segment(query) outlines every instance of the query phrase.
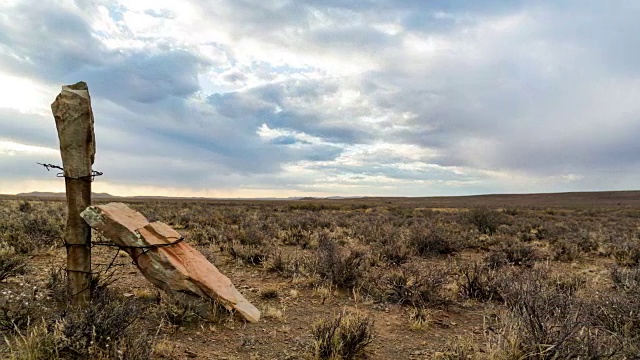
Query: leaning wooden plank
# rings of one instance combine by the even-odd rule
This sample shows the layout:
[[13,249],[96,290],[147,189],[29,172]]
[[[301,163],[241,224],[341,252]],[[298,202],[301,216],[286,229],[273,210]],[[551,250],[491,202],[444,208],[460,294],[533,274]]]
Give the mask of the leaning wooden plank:
[[191,294],[201,297],[214,299],[229,309],[234,309],[251,323],[259,321],[260,313],[233,285],[229,279],[224,275],[199,252],[183,241],[167,246],[155,248],[147,248],[151,245],[160,245],[172,243],[181,238],[181,235],[169,226],[160,222],[149,223],[144,216],[121,203],[111,203],[104,205],[90,206],[80,214],[87,223],[129,254],[145,277],[156,286],[175,296]]

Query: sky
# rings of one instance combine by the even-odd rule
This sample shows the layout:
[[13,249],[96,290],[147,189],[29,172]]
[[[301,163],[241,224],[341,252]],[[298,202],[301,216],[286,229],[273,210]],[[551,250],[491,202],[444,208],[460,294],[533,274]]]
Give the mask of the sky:
[[0,194],[36,191],[64,191],[64,182],[36,162],[62,165],[50,106],[63,85],[86,80],[92,98],[97,151],[94,169],[105,173],[93,183],[93,191],[122,195],[234,197],[355,196],[423,196],[639,189],[640,175],[640,1],[410,0],[185,0],[123,1],[101,0],[0,0]]

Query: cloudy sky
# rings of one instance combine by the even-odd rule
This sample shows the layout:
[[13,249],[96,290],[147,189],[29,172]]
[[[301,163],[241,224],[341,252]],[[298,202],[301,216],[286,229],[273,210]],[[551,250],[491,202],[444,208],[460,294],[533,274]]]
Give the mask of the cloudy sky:
[[413,196],[638,189],[640,171],[640,1],[398,0],[164,0],[144,1],[76,0],[0,0],[0,193],[65,190],[63,182],[35,162],[61,163],[51,105],[62,85],[86,80],[92,96],[97,146],[95,169],[106,173],[94,183],[94,190],[119,195],[161,195],[239,197],[358,195]]

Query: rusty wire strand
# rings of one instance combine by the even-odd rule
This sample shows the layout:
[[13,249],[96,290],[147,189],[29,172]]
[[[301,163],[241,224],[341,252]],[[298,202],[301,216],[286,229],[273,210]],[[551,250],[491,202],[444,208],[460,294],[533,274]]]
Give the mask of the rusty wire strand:
[[90,175],[75,177],[68,176],[64,175],[64,168],[60,166],[52,164],[38,163],[37,164],[41,165],[47,169],[47,171],[50,171],[50,169],[55,169],[62,170],[62,172],[55,175],[58,177],[63,177],[67,179],[73,179],[87,181],[92,182],[94,181],[96,176],[100,176],[103,175],[103,172],[92,170]]

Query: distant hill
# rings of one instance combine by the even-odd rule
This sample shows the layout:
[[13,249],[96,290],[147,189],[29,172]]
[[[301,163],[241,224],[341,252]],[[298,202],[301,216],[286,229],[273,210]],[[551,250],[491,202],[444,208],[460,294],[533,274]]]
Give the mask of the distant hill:
[[355,199],[366,198],[362,196],[330,196],[328,197],[304,197],[300,198],[292,197],[286,199],[289,200],[301,200],[305,201],[318,200],[334,200],[351,199]]
[[[34,197],[55,198],[66,198],[66,193],[50,192],[30,192],[28,193],[20,193],[15,196],[22,197]],[[107,193],[92,193],[92,198],[115,198],[118,197]]]
[[604,191],[582,192],[547,193],[511,194],[494,194],[459,196],[406,197],[368,197],[356,199],[342,199],[341,202],[358,202],[365,201],[370,204],[393,204],[398,205],[402,204],[435,208],[449,207],[456,208],[462,208],[483,206],[494,207],[519,207],[523,206],[540,207],[598,207],[607,206],[640,207],[640,191]]
[[299,200],[299,197],[290,197],[284,198],[272,197],[250,198],[234,198],[212,197],[179,197],[157,196],[134,196],[130,197],[126,197],[127,199],[148,200],[227,200],[250,201],[254,200],[261,201],[265,201],[274,200],[272,201],[281,200]]
[[[252,198],[221,198],[142,196],[126,197],[114,196],[107,193],[93,193],[93,199],[107,201],[113,200],[122,201],[262,201],[285,201],[344,204],[352,203],[357,205],[366,204],[370,206],[409,206],[429,208],[465,208],[483,206],[503,208],[514,207],[535,207],[539,208],[550,207],[629,207],[640,208],[640,191],[597,191],[595,192],[541,193],[521,194],[495,194],[460,196],[404,197],[342,197],[338,196],[324,197]],[[56,200],[65,198],[65,193],[41,192],[33,192],[14,195],[0,195],[0,198],[39,198]]]

